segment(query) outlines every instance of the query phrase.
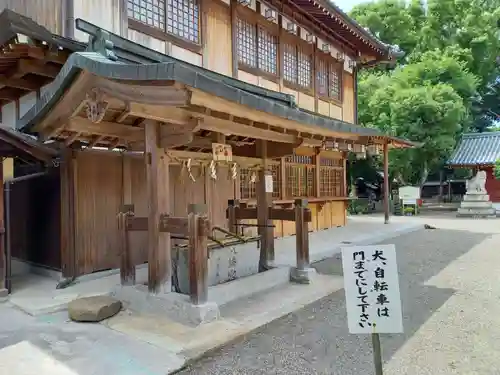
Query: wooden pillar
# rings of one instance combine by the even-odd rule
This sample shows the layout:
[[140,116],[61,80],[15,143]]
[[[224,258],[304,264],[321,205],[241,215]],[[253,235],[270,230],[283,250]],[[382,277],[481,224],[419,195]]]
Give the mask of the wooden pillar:
[[160,233],[160,216],[163,214],[169,214],[169,190],[170,186],[168,161],[164,149],[159,147],[159,140],[160,126],[158,122],[154,121],[145,121],[145,153],[148,206],[148,290],[152,293],[170,293],[172,290],[171,243],[170,238],[170,233]]
[[208,249],[207,245],[208,225],[208,221],[206,217],[206,206],[198,204],[190,204],[188,208],[188,227],[189,249],[189,274],[190,296],[191,303],[198,305],[206,303],[208,299]]
[[237,220],[236,213],[237,208],[239,208],[239,200],[235,199],[230,199],[232,200],[228,200],[228,229],[231,233],[238,234],[239,222],[239,220]]
[[296,249],[297,271],[303,271],[308,269],[310,264],[309,249],[309,238],[308,223],[305,217],[305,213],[308,204],[307,200],[303,199],[295,199],[295,213],[296,235]]
[[269,169],[267,157],[267,142],[263,140],[257,140],[257,151],[258,157],[263,159],[263,168],[259,171],[256,189],[257,197],[257,215],[258,233],[260,237],[260,249],[259,272],[263,272],[272,268],[274,264],[274,237],[272,227],[272,222],[269,218],[269,208],[272,203],[272,189],[269,189],[266,179],[269,181],[269,177],[272,181],[272,174]]
[[0,172],[0,297],[5,297],[8,295],[7,284],[7,266],[5,248],[5,225],[4,190],[4,180],[3,165],[1,165]]
[[130,245],[130,234],[126,229],[127,218],[134,216],[134,206],[132,203],[132,193],[131,158],[123,154],[122,159],[122,211],[119,215],[119,223],[120,237],[121,255],[120,276],[122,285],[134,285],[136,281],[136,272]]
[[125,205],[121,213],[119,213],[118,220],[118,225],[120,233],[121,258],[120,269],[120,273],[121,285],[126,286],[135,285],[136,281],[136,274],[135,265],[132,258],[130,243],[130,234],[127,228],[127,219],[134,216],[134,205]]
[[279,185],[280,193],[280,198],[285,201],[287,195],[286,188],[286,175],[287,177],[286,168],[286,162],[284,157],[283,156],[280,160],[280,187]]
[[439,175],[439,189],[438,202],[443,202],[443,183],[444,171],[445,170],[441,169]]
[[75,233],[76,229],[75,223],[76,171],[77,161],[74,154],[75,150],[67,149],[62,152],[62,160],[60,166],[60,185],[61,193],[60,197],[61,209],[61,251],[62,271],[63,277],[67,278],[76,277],[77,272],[76,265]]
[[388,142],[385,142],[383,148],[383,152],[384,158],[383,156],[384,176],[384,222],[385,224],[389,224],[389,210],[390,212],[389,203],[389,167],[388,169],[389,161],[389,151]]
[[321,155],[319,147],[316,151],[315,158],[314,157],[315,165],[315,196],[319,198],[321,195],[321,185],[320,180],[321,166]]

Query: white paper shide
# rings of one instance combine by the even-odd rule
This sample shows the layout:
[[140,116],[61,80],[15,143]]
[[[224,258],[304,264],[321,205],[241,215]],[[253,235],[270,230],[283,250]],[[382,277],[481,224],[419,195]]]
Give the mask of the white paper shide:
[[349,332],[353,334],[386,333],[403,333],[401,304],[395,245],[376,245],[374,246],[354,246],[342,248],[342,258]]

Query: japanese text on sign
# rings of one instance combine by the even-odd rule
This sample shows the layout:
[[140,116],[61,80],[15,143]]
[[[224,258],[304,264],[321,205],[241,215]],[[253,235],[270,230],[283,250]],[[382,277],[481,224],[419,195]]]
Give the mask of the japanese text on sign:
[[354,246],[342,248],[342,258],[349,332],[353,334],[374,333],[403,333],[401,305],[395,245],[378,245],[376,246]]

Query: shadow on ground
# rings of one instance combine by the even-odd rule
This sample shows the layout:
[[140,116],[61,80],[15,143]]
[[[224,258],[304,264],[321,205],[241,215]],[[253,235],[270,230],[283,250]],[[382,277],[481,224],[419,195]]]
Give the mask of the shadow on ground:
[[[273,322],[251,335],[244,341],[225,347],[180,374],[259,374],[294,375],[303,374],[346,375],[373,374],[373,368],[370,336],[366,335],[352,335],[348,334],[343,289],[313,304]],[[395,244],[397,249],[405,333],[398,335],[383,335],[382,340],[384,360],[388,360],[419,328],[424,322],[454,294],[454,289],[444,289],[423,285],[427,280],[438,273],[455,260],[486,239],[489,235],[464,231],[437,229],[439,230],[424,230],[407,234],[385,242]],[[337,256],[317,263],[313,266],[321,273],[341,275],[341,257]]]

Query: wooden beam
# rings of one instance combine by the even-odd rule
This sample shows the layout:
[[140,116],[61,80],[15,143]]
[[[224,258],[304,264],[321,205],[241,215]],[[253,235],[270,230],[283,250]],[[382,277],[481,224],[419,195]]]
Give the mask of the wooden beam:
[[[267,153],[267,158],[272,159],[293,155],[296,145],[294,144],[287,143],[269,142],[268,140]],[[234,155],[250,157],[258,157],[257,146],[255,143],[254,145],[234,146],[233,149],[233,153]]]
[[81,133],[77,132],[75,132],[67,138],[64,142],[65,146],[68,147],[73,143],[80,137]]
[[198,118],[192,118],[184,124],[172,123],[167,122],[160,127],[160,135],[163,139],[163,137],[168,137],[168,136],[181,134],[188,133],[193,133],[199,131],[201,128],[201,120]]
[[[244,118],[253,121],[299,132],[310,133],[312,132],[317,135],[353,140],[357,140],[359,135],[348,132],[339,132],[323,127],[316,127],[293,120],[274,115],[274,114],[256,110],[223,98],[215,96],[197,89],[190,89],[192,93],[190,104],[186,109],[209,108],[213,111]],[[287,142],[277,139],[268,139],[283,142]]]
[[39,60],[46,62],[51,62],[56,63],[60,65],[64,65],[69,56],[69,54],[65,52],[59,51],[54,51],[34,46],[30,46],[27,50],[27,55],[31,58]]
[[5,87],[7,88],[0,89],[0,100],[2,100],[13,101],[18,99],[26,93],[26,92],[15,88]]
[[259,128],[211,116],[206,113],[196,112],[192,112],[192,113],[200,116],[203,120],[201,127],[203,129],[228,135],[235,135],[239,136],[285,143],[297,143],[298,138],[295,135],[282,133],[266,129]]
[[28,91],[35,91],[39,89],[42,85],[38,82],[21,78],[11,78],[7,77],[4,75],[0,75],[0,85],[18,89],[20,89]]
[[181,146],[186,146],[190,145],[194,138],[194,134],[192,133],[182,133],[180,134],[176,134],[165,137],[160,140],[160,146],[165,149],[178,147]]
[[87,119],[80,117],[74,117],[69,119],[68,120],[65,129],[69,131],[73,131],[78,132],[109,137],[114,137],[133,142],[136,141],[144,140],[144,132],[143,128],[111,122],[102,121],[98,123],[94,123]]
[[[209,161],[213,160],[213,156],[211,152],[209,153],[202,153],[186,151],[170,150],[166,152],[168,157],[170,157],[172,164],[175,164],[174,160],[179,159],[186,159],[190,158],[194,160],[200,160]],[[240,157],[233,155],[233,161],[243,166],[245,165],[250,166],[262,166],[265,162],[261,159],[256,158]]]
[[105,138],[105,136],[99,135],[95,136],[94,136],[92,141],[89,143],[88,147],[91,148],[95,147],[95,146]]
[[[235,202],[233,199],[228,202],[228,208],[226,211],[226,217],[229,221],[231,223],[241,220],[249,220],[258,218],[258,212],[257,208],[251,207],[239,207],[239,202]],[[295,210],[291,209],[274,207],[269,207],[269,219],[273,220],[277,220],[295,222],[296,218]],[[304,215],[304,219],[307,223],[312,221],[312,215],[310,210],[305,210]]]
[[116,121],[117,123],[121,123],[129,116],[131,112],[130,109],[129,104],[127,104],[126,108],[123,110],[121,114],[117,117]]
[[147,104],[141,103],[131,102],[128,103],[129,115],[162,122],[168,122],[172,124],[178,124],[182,125],[187,124],[192,116],[188,112],[175,108],[168,108],[161,106]]
[[389,166],[388,168],[389,162],[389,146],[387,142],[383,145],[383,155],[384,155],[383,159],[384,181],[384,223],[389,225],[389,210],[390,212],[389,203],[389,191],[390,187],[389,180]]
[[95,77],[95,87],[98,87],[101,92],[112,98],[115,98],[127,103],[140,103],[148,105],[152,105],[163,106],[165,111],[168,113],[168,107],[173,106],[183,106],[187,104],[191,93],[186,89],[174,82],[162,82],[162,85],[152,85],[147,82],[142,84],[128,83],[113,80],[102,77]]
[[38,62],[23,59],[18,62],[17,67],[19,71],[25,74],[33,74],[41,76],[50,78],[54,78],[59,74],[60,68],[56,66],[46,64],[36,63]]
[[148,212],[148,248],[148,290],[152,293],[170,293],[172,272],[171,265],[171,246],[170,233],[160,233],[160,217],[162,213],[170,214],[169,202],[170,202],[169,164],[163,149],[159,147],[159,123],[154,121],[145,121],[145,151]]
[[287,143],[297,143],[297,137],[291,134],[286,134],[259,128],[235,122],[223,118],[215,117],[205,109],[192,107],[186,108],[163,107],[152,105],[148,105],[137,103],[130,103],[130,115],[163,122],[175,124],[185,125],[189,123],[191,118],[196,117],[200,119],[200,129],[221,133],[225,135],[234,135],[258,139]]

